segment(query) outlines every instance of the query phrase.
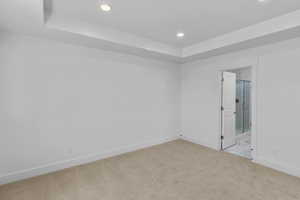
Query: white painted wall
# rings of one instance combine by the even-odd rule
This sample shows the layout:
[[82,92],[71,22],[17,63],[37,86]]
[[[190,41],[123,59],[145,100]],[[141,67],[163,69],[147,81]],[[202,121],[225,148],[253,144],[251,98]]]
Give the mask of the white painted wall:
[[229,70],[230,72],[234,72],[236,74],[237,78],[237,80],[246,80],[251,81],[252,78],[251,73],[252,75],[252,71],[251,67],[245,67],[245,68],[233,70]]
[[181,115],[181,130],[184,137],[210,147],[217,149],[219,144],[220,129],[219,125],[220,115],[220,83],[219,70],[249,66],[257,66],[257,125],[258,134],[257,153],[257,162],[300,176],[300,160],[296,153],[300,151],[299,140],[298,118],[300,111],[300,83],[299,74],[300,38],[262,47],[216,57],[191,63],[184,64],[181,69],[181,99],[180,95],[180,82],[179,65],[109,52],[24,36],[0,34],[0,183],[30,176],[91,160],[161,142],[176,136],[178,133]]
[[0,144],[0,177],[8,180],[34,174],[30,169],[56,164],[69,160],[94,155],[103,155],[145,145],[164,141],[177,135],[179,130],[179,67],[172,63],[167,63],[125,55],[35,38],[16,35],[12,36],[0,33],[0,131],[1,135]]
[[184,137],[210,147],[218,149],[219,145],[220,128],[219,124],[220,120],[220,84],[219,71],[232,68],[238,68],[248,66],[257,66],[256,76],[257,84],[257,122],[256,126],[257,130],[257,154],[256,161],[274,168],[282,170],[294,175],[300,176],[300,158],[297,152],[300,152],[300,137],[298,124],[300,109],[300,80],[299,76],[300,72],[300,38],[291,40],[258,48],[257,48],[197,61],[192,63],[182,65],[182,105],[181,109],[182,115],[182,130]]

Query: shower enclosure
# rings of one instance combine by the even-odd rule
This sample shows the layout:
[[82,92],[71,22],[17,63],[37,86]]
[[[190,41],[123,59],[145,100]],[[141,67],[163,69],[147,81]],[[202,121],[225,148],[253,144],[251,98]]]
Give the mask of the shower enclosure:
[[236,89],[236,135],[238,135],[251,131],[251,81],[241,80],[237,80]]

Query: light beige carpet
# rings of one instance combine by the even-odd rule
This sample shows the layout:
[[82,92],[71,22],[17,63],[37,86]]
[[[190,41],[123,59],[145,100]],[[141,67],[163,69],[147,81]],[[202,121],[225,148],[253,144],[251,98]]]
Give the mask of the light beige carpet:
[[11,184],[5,185],[0,187],[0,199],[3,200],[151,200],[270,200],[300,200],[300,179],[254,164],[250,161],[227,153],[214,151],[204,147],[181,140],[171,142],[149,148],[77,167]]

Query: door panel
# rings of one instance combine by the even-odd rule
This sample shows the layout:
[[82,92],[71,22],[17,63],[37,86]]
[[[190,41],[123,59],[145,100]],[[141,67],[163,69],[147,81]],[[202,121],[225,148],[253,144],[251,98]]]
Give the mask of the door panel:
[[235,123],[236,101],[236,74],[234,73],[227,72],[223,72],[223,76],[222,101],[222,136],[223,136],[222,143],[222,148],[224,149],[229,147],[235,144],[235,137],[236,139],[235,128],[236,124]]

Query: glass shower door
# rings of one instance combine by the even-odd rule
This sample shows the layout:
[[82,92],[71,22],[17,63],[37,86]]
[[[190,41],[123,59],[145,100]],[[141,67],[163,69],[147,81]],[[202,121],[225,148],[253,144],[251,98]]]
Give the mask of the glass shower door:
[[236,87],[237,91],[236,89],[236,135],[239,135],[243,133],[243,120],[244,122],[243,115],[243,86],[243,81],[239,80],[237,80]]
[[237,80],[236,89],[236,135],[239,135],[244,133],[250,131],[251,127],[251,82],[249,81],[241,80]]
[[243,121],[244,128],[243,126],[243,132],[247,132],[250,131],[251,127],[251,82],[249,81],[244,81],[244,97],[243,114],[244,114],[243,119],[244,123]]

